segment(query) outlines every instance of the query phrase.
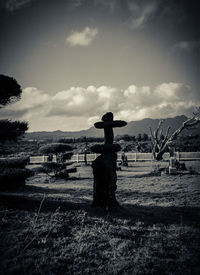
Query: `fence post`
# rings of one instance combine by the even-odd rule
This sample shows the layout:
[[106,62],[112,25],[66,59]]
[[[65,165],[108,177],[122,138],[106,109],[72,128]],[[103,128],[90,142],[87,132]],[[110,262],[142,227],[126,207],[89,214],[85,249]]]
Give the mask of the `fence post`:
[[137,160],[137,152],[135,152],[135,163]]
[[180,161],[180,155],[179,151],[175,153],[177,153],[177,160]]
[[79,162],[79,154],[77,152],[77,162]]

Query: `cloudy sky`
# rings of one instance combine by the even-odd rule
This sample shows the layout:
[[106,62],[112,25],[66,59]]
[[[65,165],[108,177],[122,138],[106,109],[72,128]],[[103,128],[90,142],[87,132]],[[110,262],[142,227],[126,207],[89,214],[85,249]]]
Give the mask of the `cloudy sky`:
[[23,91],[21,100],[0,110],[0,118],[10,118],[29,121],[29,131],[54,130],[76,130],[87,129],[100,119],[105,112],[112,111],[117,119],[123,119],[127,121],[139,120],[145,118],[162,118],[185,114],[190,116],[196,105],[200,105],[199,79],[200,71],[200,46],[199,25],[197,1],[189,0],[41,0],[0,0],[0,30],[1,34],[0,53],[0,73],[14,77],[22,87]]

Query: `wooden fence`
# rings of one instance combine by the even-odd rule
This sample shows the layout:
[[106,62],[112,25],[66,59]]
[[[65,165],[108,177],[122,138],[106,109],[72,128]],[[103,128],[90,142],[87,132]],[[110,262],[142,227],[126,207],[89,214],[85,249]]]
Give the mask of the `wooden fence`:
[[[33,156],[31,157],[30,158],[30,162],[28,163],[33,164],[38,164],[43,163],[48,161],[48,156]],[[52,162],[56,162],[56,157],[54,154]]]
[[[152,161],[153,159],[152,154],[150,153],[140,153],[136,152],[134,153],[125,153],[126,156],[128,161],[130,162],[145,161]],[[175,155],[176,159],[180,161],[199,160],[200,160],[200,152],[176,152]],[[48,156],[32,156],[34,157],[30,157],[30,164],[47,162],[48,160]],[[85,160],[84,154],[74,154],[71,159],[71,161],[78,162],[84,162]],[[87,162],[91,162],[94,161],[99,154],[87,154]],[[164,160],[169,160],[169,153],[165,153],[163,157]],[[121,161],[122,154],[118,152],[118,156],[117,161]],[[53,161],[54,162],[56,162],[56,157],[54,154]]]

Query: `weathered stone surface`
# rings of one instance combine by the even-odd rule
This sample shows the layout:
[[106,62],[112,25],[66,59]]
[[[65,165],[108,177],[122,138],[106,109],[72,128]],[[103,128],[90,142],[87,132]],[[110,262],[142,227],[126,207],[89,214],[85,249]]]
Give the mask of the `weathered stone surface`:
[[112,144],[114,140],[114,136],[113,129],[115,127],[121,127],[126,125],[127,123],[124,121],[119,120],[117,121],[110,121],[98,122],[94,124],[95,127],[99,129],[104,129],[105,144]]
[[95,128],[101,129],[106,128],[112,127],[113,128],[126,126],[127,124],[128,123],[122,120],[115,120],[113,121],[107,121],[101,122],[97,122],[94,124]]
[[121,127],[126,125],[127,123],[124,121],[119,120],[113,121],[113,113],[111,112],[107,112],[106,114],[102,116],[102,121],[104,122],[98,122],[94,124],[95,127],[99,129],[104,129],[105,140],[105,144],[112,144],[114,140],[114,136],[113,129],[115,127]]
[[120,206],[118,202],[115,197],[115,192],[117,188],[116,181],[117,183],[117,176],[116,171],[117,167],[116,163],[117,159],[117,152],[121,150],[120,144],[113,144],[114,136],[113,131],[113,127],[121,127],[126,125],[127,123],[124,121],[119,120],[115,121],[113,119],[113,113],[109,112],[102,116],[102,122],[95,123],[95,127],[99,129],[104,129],[105,141],[105,145],[95,145],[91,147],[91,150],[96,153],[101,153],[92,164],[93,171],[94,177],[94,189],[93,202],[92,206],[94,207],[98,206],[106,209],[107,210]]
[[91,147],[91,151],[95,153],[110,153],[108,152],[112,153],[117,152],[121,150],[121,146],[118,144],[103,144],[99,145],[97,144]]
[[115,196],[115,192],[117,188],[116,182],[117,182],[116,166],[117,154],[115,153],[111,153],[107,154],[103,154],[97,157],[95,161],[92,164],[93,171],[94,177],[93,200],[92,207],[100,207],[104,208],[108,210],[120,205],[117,201]]
[[102,121],[113,121],[113,113],[112,112],[108,112],[102,116]]

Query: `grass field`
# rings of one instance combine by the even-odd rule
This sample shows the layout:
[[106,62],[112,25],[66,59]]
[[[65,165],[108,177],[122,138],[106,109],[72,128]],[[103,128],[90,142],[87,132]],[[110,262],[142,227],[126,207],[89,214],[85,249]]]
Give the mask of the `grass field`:
[[[93,183],[91,167],[77,164],[78,169],[74,179],[68,181],[60,180],[55,182],[51,181],[45,176],[41,174],[36,175],[28,181],[26,187],[16,191],[0,193],[1,204],[0,213],[0,251],[1,255],[0,266],[0,274],[185,274],[200,274],[200,202],[199,197],[200,191],[199,184],[200,176],[191,174],[172,176],[167,175],[155,176],[147,176],[149,172],[155,169],[157,164],[144,162],[132,163],[132,167],[124,167],[118,172],[118,181],[117,198],[123,208],[114,212],[106,213],[100,209],[94,209],[90,207],[92,201]],[[186,167],[192,166],[196,171],[200,171],[200,162],[187,162]],[[161,162],[162,166],[167,164]]]

